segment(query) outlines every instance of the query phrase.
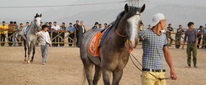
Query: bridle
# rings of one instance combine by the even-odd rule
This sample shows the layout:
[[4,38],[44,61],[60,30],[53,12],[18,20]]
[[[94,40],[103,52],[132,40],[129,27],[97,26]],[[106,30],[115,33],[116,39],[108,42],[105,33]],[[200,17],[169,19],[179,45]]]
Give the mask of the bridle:
[[[124,38],[128,36],[126,35],[120,34],[117,30],[116,28],[115,32],[117,35]],[[137,15],[141,16],[140,12],[139,14],[134,14]]]

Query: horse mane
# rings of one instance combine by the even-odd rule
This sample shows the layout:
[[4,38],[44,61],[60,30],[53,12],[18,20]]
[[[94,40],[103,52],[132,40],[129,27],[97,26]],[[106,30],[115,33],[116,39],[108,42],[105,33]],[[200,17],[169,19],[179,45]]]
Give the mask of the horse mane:
[[123,11],[120,13],[119,14],[116,19],[116,20],[111,23],[112,24],[111,28],[115,27],[116,29],[116,25],[117,27],[119,23],[123,16],[123,15],[127,12]]
[[115,29],[118,25],[120,21],[126,12],[127,13],[129,14],[126,16],[127,19],[131,17],[136,14],[136,12],[140,10],[141,9],[136,7],[130,6],[130,10],[128,12],[124,11],[123,11],[120,13],[119,14],[116,19],[116,20],[111,23],[112,24],[111,28],[115,27]]

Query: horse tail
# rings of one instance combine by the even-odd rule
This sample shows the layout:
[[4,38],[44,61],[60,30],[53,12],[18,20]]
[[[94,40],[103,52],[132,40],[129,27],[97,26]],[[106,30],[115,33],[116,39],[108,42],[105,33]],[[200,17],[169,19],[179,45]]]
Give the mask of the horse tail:
[[86,76],[85,67],[83,67],[82,74],[82,84],[80,85],[85,85],[86,80]]

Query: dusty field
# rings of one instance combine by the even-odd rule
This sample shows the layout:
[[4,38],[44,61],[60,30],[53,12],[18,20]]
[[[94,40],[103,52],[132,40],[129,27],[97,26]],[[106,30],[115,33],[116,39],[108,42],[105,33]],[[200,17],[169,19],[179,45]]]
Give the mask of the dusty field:
[[[24,59],[23,54],[23,47],[0,47],[0,85],[81,85],[82,79],[82,65],[81,61],[79,57],[79,49],[77,48],[59,47],[53,47],[49,48],[49,56],[46,65],[42,65],[41,62],[40,49],[38,46],[34,62],[31,64],[27,64],[22,60]],[[168,85],[206,85],[206,63],[205,65],[206,60],[205,49],[202,49],[198,50],[198,67],[200,68],[188,68],[186,64],[186,54],[185,50],[171,48],[170,51],[173,58],[174,65],[177,73],[178,75],[178,80],[174,81],[173,80],[169,80],[167,81]],[[129,61],[124,71],[124,74],[121,80],[120,85],[139,85],[141,84],[140,79],[141,72],[136,69],[130,60]],[[138,58],[141,62],[142,49],[138,48],[133,52],[135,56],[138,56]],[[99,85],[103,85],[103,83],[102,78],[99,82]],[[169,70],[167,65],[165,64],[166,69]],[[170,72],[168,70],[167,72],[167,77],[169,77],[168,73]]]

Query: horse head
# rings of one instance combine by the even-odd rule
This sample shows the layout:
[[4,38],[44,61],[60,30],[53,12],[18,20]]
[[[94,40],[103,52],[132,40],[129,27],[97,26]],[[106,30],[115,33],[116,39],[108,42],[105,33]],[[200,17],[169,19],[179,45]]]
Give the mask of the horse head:
[[36,15],[34,17],[34,22],[38,29],[39,29],[41,21],[41,18],[42,14],[39,15],[37,12]]
[[125,7],[125,11],[127,15],[125,16],[127,17],[126,20],[126,26],[125,31],[126,29],[126,35],[129,42],[127,43],[129,43],[129,47],[131,48],[135,48],[137,46],[138,38],[138,30],[140,27],[141,18],[140,15],[144,10],[145,8],[145,3],[141,8],[137,7],[129,6],[126,4]]

